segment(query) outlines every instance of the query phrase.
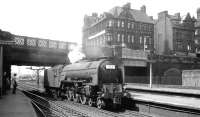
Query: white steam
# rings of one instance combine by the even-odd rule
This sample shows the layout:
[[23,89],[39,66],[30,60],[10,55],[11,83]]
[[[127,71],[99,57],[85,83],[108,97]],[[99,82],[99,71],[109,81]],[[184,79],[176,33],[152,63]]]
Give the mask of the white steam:
[[71,63],[73,63],[80,60],[86,56],[81,52],[81,46],[79,45],[72,45],[70,48],[70,53],[69,51],[68,57]]

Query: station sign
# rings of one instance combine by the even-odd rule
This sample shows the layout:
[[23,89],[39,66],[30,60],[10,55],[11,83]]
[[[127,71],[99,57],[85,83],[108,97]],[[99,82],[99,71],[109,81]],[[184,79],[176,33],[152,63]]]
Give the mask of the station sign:
[[147,60],[147,52],[143,50],[134,50],[127,48],[122,48],[122,58],[131,59],[146,60]]

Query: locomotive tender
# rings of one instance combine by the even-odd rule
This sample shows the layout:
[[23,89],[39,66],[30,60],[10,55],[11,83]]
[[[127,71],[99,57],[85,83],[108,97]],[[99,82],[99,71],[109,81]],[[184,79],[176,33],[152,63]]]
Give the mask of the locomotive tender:
[[90,106],[96,106],[99,108],[104,108],[109,106],[114,107],[121,107],[122,103],[122,98],[124,99],[129,98],[129,94],[123,89],[123,80],[121,71],[116,63],[112,59],[107,58],[107,59],[86,60],[82,60],[78,62],[72,64],[66,65],[58,65],[49,69],[45,71],[44,82],[44,86],[48,92],[52,92],[56,97],[59,96],[68,100],[72,100],[83,104],[87,104]]

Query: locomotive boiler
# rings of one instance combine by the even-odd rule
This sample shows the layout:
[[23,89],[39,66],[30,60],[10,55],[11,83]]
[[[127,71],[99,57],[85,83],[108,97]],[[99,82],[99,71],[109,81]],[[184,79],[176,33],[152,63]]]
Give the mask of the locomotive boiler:
[[113,107],[120,107],[122,104],[122,98],[129,98],[129,96],[127,92],[123,89],[123,80],[121,71],[116,63],[111,59],[97,59],[95,60],[82,60],[78,62],[72,64],[66,65],[58,65],[49,69],[45,71],[44,81],[44,85],[46,89],[46,91],[51,92],[57,97],[61,97],[64,99],[71,100],[82,103],[83,104],[87,104],[90,106],[96,106],[99,108],[103,108],[112,106]]

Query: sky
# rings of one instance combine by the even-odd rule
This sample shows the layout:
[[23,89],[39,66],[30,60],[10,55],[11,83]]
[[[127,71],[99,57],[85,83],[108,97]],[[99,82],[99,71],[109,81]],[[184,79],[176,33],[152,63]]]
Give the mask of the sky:
[[[11,32],[12,34],[24,36],[36,37],[46,39],[58,40],[62,41],[71,42],[75,42],[81,45],[82,33],[83,21],[84,15],[90,15],[94,12],[101,14],[108,11],[112,8],[116,6],[122,6],[130,1],[132,9],[140,9],[141,5],[146,5],[147,13],[149,16],[153,16],[155,20],[159,12],[167,10],[169,14],[173,14],[179,12],[181,13],[181,16],[185,16],[188,11],[191,15],[196,17],[196,11],[200,6],[200,0],[0,0],[0,29],[2,30]],[[28,73],[33,72],[26,69],[26,66],[18,67],[20,66],[12,66],[12,72],[17,73],[21,71],[27,71],[22,73]],[[77,54],[82,57],[83,55],[76,50],[75,49],[75,53],[69,53],[73,61],[76,61],[77,59],[76,55],[73,54]]]
[[187,12],[189,12],[196,17],[196,11],[200,6],[200,0],[0,0],[0,29],[11,32],[13,34],[25,36],[36,37],[47,39],[58,40],[70,42],[76,42],[81,45],[82,33],[83,21],[84,15],[91,15],[92,12],[96,12],[100,14],[116,6],[121,6],[130,1],[132,9],[140,9],[141,5],[146,5],[148,15],[157,18],[157,14],[162,11],[168,10],[169,14],[173,14],[179,11],[183,17]]

